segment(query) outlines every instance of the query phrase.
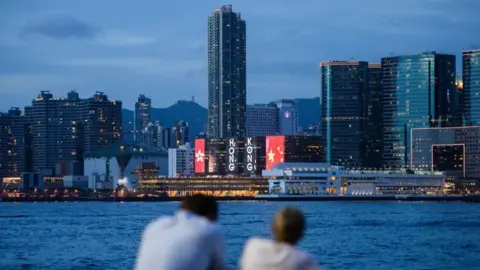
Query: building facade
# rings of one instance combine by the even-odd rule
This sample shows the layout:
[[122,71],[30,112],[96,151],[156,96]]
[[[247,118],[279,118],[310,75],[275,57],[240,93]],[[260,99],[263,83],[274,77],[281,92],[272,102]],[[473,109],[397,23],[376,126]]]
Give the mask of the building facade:
[[151,99],[147,97],[144,95],[140,95],[136,103],[135,104],[135,115],[134,117],[135,137],[137,137],[137,134],[141,132],[143,130],[148,127],[148,125],[151,121]]
[[447,175],[456,178],[480,178],[480,126],[470,126],[466,127],[425,128],[416,128],[411,130],[412,151],[410,165],[413,170],[432,170],[445,171]]
[[[287,136],[298,135],[299,129],[299,113],[298,102],[295,100],[282,99],[275,101],[278,109],[278,115],[279,135],[283,135]],[[271,135],[270,133],[265,135]]]
[[188,143],[184,144],[186,145],[181,145],[177,148],[172,148],[168,149],[168,165],[169,163],[168,172],[168,177],[177,177],[190,176],[194,175],[194,159],[195,155],[194,148]]
[[480,49],[477,50],[463,51],[463,73],[462,71],[463,79],[463,90],[465,102],[464,109],[464,114],[466,125],[471,126],[480,126]]
[[246,132],[246,26],[245,21],[241,19],[241,14],[233,12],[231,5],[225,5],[215,11],[208,19],[208,137],[213,138],[244,137]]
[[247,106],[246,131],[247,137],[266,136],[271,135],[275,135],[279,134],[279,109],[275,103],[271,103],[269,104],[256,104]]
[[382,167],[383,159],[383,137],[382,114],[382,108],[381,104],[382,96],[381,73],[381,64],[368,64],[368,90],[365,95],[366,119],[364,137],[365,147],[362,167],[369,168],[376,168],[378,169]]
[[188,129],[188,123],[184,121],[178,121],[172,128],[172,142],[174,147],[179,147],[180,145],[184,145],[189,142],[188,141],[189,136]]
[[459,125],[455,121],[458,108],[455,80],[455,55],[439,54],[432,52],[421,53],[423,54],[381,58],[382,86],[383,148],[383,161],[386,168],[400,169],[409,167],[411,142],[410,141],[410,129],[415,128],[446,127]]
[[446,176],[442,173],[438,172],[424,171],[418,171],[414,173],[407,173],[403,171],[354,170],[350,170],[340,166],[335,166],[325,163],[281,163],[268,170],[264,170],[262,176],[269,179],[269,194],[282,196],[295,195],[344,195],[357,196],[388,195],[439,195],[443,194]]
[[363,165],[365,158],[368,106],[367,95],[369,87],[369,67],[367,62],[349,61],[330,61],[321,63],[321,67],[322,85],[321,89],[322,105],[322,114],[321,124],[322,136],[325,140],[326,154],[326,161],[331,164],[344,166],[348,168],[357,168]]

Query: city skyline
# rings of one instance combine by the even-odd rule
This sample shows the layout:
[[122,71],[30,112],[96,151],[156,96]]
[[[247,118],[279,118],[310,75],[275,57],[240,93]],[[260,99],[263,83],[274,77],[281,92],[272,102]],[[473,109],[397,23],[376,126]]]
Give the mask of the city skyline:
[[[113,98],[124,101],[125,108],[132,109],[139,93],[152,97],[153,107],[165,107],[178,100],[194,98],[206,108],[207,94],[206,19],[216,7],[231,3],[247,22],[248,34],[247,103],[268,103],[273,95],[283,98],[302,98],[319,96],[320,61],[356,59],[378,64],[382,56],[415,54],[429,50],[457,55],[457,70],[461,70],[461,51],[480,47],[479,39],[471,34],[480,21],[474,13],[476,2],[465,0],[454,3],[447,1],[404,1],[400,3],[375,3],[371,5],[350,2],[351,9],[345,10],[343,3],[328,3],[324,1],[305,1],[305,5],[285,2],[280,5],[273,1],[228,3],[217,1],[198,2],[188,1],[179,9],[178,4],[147,1],[117,5],[113,13],[109,8],[113,2],[96,3],[94,12],[89,7],[93,2],[85,1],[76,3],[56,1],[39,4],[32,1],[3,1],[0,13],[4,27],[0,31],[0,94],[4,101],[0,110],[5,111],[11,106],[24,107],[41,89],[48,89],[56,96],[65,96],[68,91],[76,89],[83,95],[89,96],[96,91],[103,91]],[[190,19],[169,25],[180,13]],[[124,16],[131,16],[132,20],[124,20]],[[108,11],[112,16],[102,16]]]

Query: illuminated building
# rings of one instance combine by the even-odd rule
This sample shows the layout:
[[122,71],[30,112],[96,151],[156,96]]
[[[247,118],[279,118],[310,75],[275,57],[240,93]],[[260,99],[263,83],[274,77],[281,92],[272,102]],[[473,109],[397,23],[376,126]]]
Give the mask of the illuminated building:
[[142,190],[145,192],[159,196],[180,197],[199,193],[208,195],[224,197],[227,196],[254,196],[268,193],[268,183],[266,179],[261,177],[252,177],[232,176],[228,177],[220,176],[200,176],[176,178],[156,177],[152,175],[150,178],[146,177],[146,176],[142,178],[142,187],[149,187]]
[[134,132],[136,138],[137,137],[136,135],[145,129],[151,121],[151,99],[147,97],[144,95],[140,95],[138,98],[137,102],[135,104],[135,115],[134,119],[135,133]]
[[246,132],[246,32],[246,26],[245,21],[241,19],[241,14],[233,12],[231,5],[225,5],[215,10],[212,15],[208,17],[208,132],[209,138],[245,137]]
[[256,104],[247,106],[246,126],[247,132],[246,131],[247,137],[275,135],[279,134],[279,109],[275,103],[268,104]]
[[97,92],[94,96],[85,100],[83,108],[83,119],[85,122],[84,126],[85,132],[85,152],[91,152],[116,143],[121,141],[123,132],[122,129],[122,101],[109,100],[107,96],[102,92]]
[[421,53],[423,54],[381,58],[382,79],[383,135],[383,161],[386,168],[402,169],[409,166],[411,144],[410,139],[410,129],[415,128],[448,127],[457,125],[458,104],[455,82],[455,55],[439,54],[432,52]]
[[162,189],[161,188],[156,182],[151,180],[157,179],[159,178],[160,168],[153,162],[142,162],[134,169],[135,175],[137,179],[137,189],[142,192],[145,191],[151,190]]
[[460,178],[477,178],[480,174],[480,126],[470,127],[421,128],[411,129],[412,152],[410,164],[411,168],[415,170],[436,170],[445,171],[449,177]]
[[268,170],[264,170],[262,174],[269,181],[269,194],[272,195],[438,195],[443,194],[443,190],[446,176],[441,172],[421,171],[407,173],[406,171],[351,170],[347,169],[341,166],[335,166],[324,163],[280,163]]
[[325,150],[322,143],[322,138],[318,136],[267,136],[265,140],[265,168],[268,170],[279,163],[288,162],[306,162],[308,163],[325,162]]
[[28,118],[21,114],[21,110],[18,108],[12,108],[6,113],[0,113],[0,180],[4,177],[19,177],[21,172],[30,171],[32,170],[32,153],[31,145],[32,135],[30,122]]
[[[278,135],[284,135],[289,136],[294,135],[298,135],[299,127],[299,114],[298,103],[296,100],[281,99],[274,102],[278,108],[278,118],[279,130]],[[274,134],[264,134],[267,135],[276,135]]]
[[325,160],[325,153],[321,143],[321,138],[317,136],[285,136],[278,135],[274,136],[237,138],[211,139],[195,139],[195,175],[261,175],[262,169],[269,168],[280,162],[288,161],[293,162],[321,162]]
[[463,51],[463,70],[462,74],[463,78],[463,91],[465,98],[465,107],[464,111],[466,123],[466,125],[471,126],[480,126],[480,49],[476,50]]
[[168,160],[169,158],[168,165],[169,163],[168,172],[168,176],[171,177],[192,176],[194,173],[194,164],[195,154],[194,150],[189,143],[184,144],[186,145],[181,145],[177,148],[172,148],[168,149]]
[[85,153],[84,167],[85,175],[90,178],[89,188],[97,188],[97,185],[104,185],[105,182],[116,182],[123,178],[127,183],[127,188],[134,189],[137,187],[135,172],[136,168],[143,163],[155,163],[159,170],[159,175],[168,176],[168,155],[166,151],[162,151],[147,145],[135,144],[124,144],[119,143],[103,148],[96,151]]
[[370,97],[369,92],[369,67],[367,62],[359,61],[329,61],[320,63],[322,79],[321,95],[322,97],[322,136],[325,140],[326,154],[326,162],[336,165],[341,165],[350,168],[354,168],[362,166],[365,158],[366,145],[368,105],[371,105],[366,98]]
[[184,121],[178,121],[172,128],[172,137],[173,147],[178,147],[187,143],[189,134],[188,133],[188,123]]
[[69,92],[67,98],[56,98],[48,91],[43,91],[32,101],[32,105],[25,108],[25,115],[31,121],[32,137],[32,153],[33,157],[32,161],[33,171],[39,171],[45,169],[55,170],[56,164],[60,163],[74,165],[78,174],[82,173],[81,163],[83,159],[84,143],[84,127],[89,124],[87,115],[83,115],[83,100],[79,98],[78,94],[73,91]]
[[381,64],[368,64],[368,90],[366,93],[365,101],[366,112],[365,137],[364,152],[362,164],[362,167],[369,168],[381,168],[383,159],[383,141],[382,110],[381,102],[382,98],[381,71]]

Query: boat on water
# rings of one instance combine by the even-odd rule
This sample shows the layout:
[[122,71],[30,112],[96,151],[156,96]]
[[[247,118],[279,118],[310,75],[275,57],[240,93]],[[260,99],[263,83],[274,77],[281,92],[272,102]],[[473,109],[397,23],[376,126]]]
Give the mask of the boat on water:
[[408,195],[397,195],[396,194],[395,199],[402,200],[408,199],[410,196]]

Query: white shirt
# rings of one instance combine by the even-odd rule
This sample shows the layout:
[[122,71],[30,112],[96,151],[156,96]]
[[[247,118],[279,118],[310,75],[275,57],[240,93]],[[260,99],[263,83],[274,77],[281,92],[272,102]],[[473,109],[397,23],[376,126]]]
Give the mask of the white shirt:
[[224,269],[224,249],[225,251],[224,237],[217,224],[210,221],[206,218],[184,211],[179,211],[173,216],[161,217],[147,226],[143,234],[138,253],[135,268],[137,270],[191,270]]
[[309,254],[291,245],[276,242],[270,239],[254,238],[249,239],[245,245],[242,256],[240,260],[240,269],[243,270],[316,270],[322,269]]

